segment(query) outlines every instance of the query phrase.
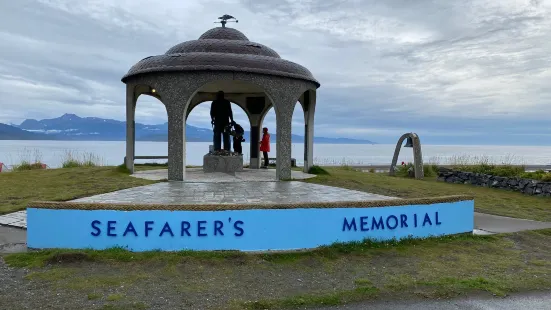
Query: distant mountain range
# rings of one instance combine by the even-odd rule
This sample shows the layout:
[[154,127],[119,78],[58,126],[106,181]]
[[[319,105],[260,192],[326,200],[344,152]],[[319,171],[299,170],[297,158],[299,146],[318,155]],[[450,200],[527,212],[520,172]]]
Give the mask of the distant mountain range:
[[[74,114],[65,114],[58,118],[38,120],[32,119],[28,119],[24,121],[19,125],[8,125],[0,123],[0,140],[67,140],[90,141],[118,141],[125,140],[126,136],[126,123],[122,121],[92,117],[80,117]],[[136,123],[135,128],[137,141],[167,141],[168,135],[168,123],[153,125],[148,125]],[[186,141],[193,142],[208,142],[212,141],[212,130],[188,125],[186,125]],[[340,138],[315,137],[313,141],[317,143],[340,144],[374,144],[374,142],[367,140]],[[292,142],[297,143],[304,142],[304,137],[299,135],[292,135]],[[248,130],[244,135],[248,143],[250,136]],[[276,137],[273,133],[270,140],[275,141]]]

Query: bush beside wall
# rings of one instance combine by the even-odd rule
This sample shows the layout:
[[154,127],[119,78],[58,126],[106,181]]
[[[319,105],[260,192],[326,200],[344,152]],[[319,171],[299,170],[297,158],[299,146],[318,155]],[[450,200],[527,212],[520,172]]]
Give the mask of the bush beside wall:
[[457,171],[441,167],[439,170],[437,180],[449,183],[462,184],[472,184],[472,185],[511,190],[521,192],[528,195],[542,196],[551,197],[551,182],[547,182],[517,177],[504,177],[472,172]]

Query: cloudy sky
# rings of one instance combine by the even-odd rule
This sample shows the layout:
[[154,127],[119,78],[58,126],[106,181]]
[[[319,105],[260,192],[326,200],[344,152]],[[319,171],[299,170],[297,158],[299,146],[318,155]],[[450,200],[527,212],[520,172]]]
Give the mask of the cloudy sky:
[[[551,141],[550,111],[551,93],[551,0],[322,0],[162,0],[0,0],[0,122],[17,124],[27,118],[54,118],[66,113],[124,120],[125,87],[120,79],[134,63],[147,56],[162,54],[176,43],[195,39],[213,26],[217,17],[227,13],[237,17],[240,23],[228,25],[245,33],[250,40],[270,46],[284,58],[301,64],[310,69],[322,85],[318,92],[315,132],[318,136],[366,138],[381,143],[394,143],[402,133],[413,131],[418,133],[424,143],[469,144],[518,144],[549,145]],[[138,103],[137,122],[150,124],[166,122],[166,112],[158,101],[141,96]],[[189,124],[209,128],[208,102],[192,112]],[[302,114],[299,105],[295,111],[293,133],[302,134]],[[268,127],[274,127],[275,117],[272,112],[266,121]],[[239,119],[245,116],[238,110]]]

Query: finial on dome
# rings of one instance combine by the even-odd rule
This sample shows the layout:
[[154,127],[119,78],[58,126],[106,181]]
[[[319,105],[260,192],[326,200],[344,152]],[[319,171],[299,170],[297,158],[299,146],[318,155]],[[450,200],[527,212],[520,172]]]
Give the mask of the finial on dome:
[[[222,16],[217,19],[219,19],[222,21],[218,22],[214,22],[217,23],[221,23],[223,28],[225,28],[225,26],[228,21],[230,22],[234,22],[238,23],[238,20],[234,17],[230,15],[226,14]],[[231,21],[231,19],[233,19],[236,21]]]

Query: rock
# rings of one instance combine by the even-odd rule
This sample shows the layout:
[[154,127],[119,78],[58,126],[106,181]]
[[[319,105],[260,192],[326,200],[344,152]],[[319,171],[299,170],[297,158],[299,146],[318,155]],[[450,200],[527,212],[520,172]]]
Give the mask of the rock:
[[534,194],[535,186],[533,183],[530,183],[525,187],[523,192],[526,194],[530,195]]
[[521,191],[522,190],[530,183],[530,181],[526,179],[522,179],[519,182],[518,187]]
[[509,178],[507,182],[507,183],[510,187],[514,187],[518,186],[519,182],[519,180],[515,178]]

